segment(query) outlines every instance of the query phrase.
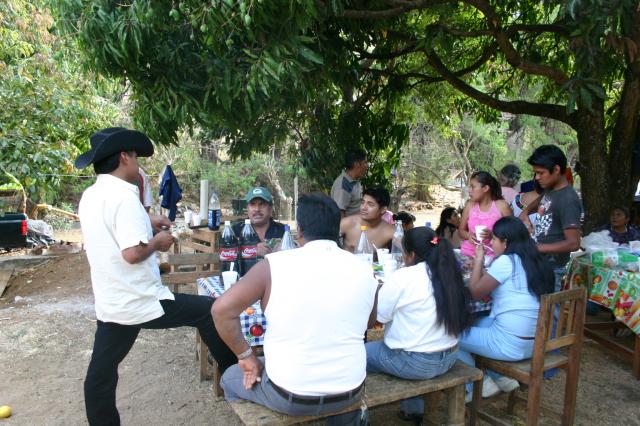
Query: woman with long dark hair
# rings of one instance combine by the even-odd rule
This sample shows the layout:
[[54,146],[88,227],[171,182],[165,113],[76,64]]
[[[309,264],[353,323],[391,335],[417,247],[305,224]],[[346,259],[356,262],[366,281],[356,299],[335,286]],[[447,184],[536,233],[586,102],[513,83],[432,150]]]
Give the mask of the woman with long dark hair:
[[[532,354],[539,307],[540,296],[554,291],[554,273],[549,263],[538,251],[525,226],[519,219],[510,216],[501,218],[494,224],[491,245],[496,257],[486,272],[483,269],[484,245],[478,245],[469,286],[472,298],[478,300],[490,295],[493,302],[490,316],[481,318],[461,337],[458,358],[469,365],[474,365],[473,354],[504,361],[517,361],[530,358]],[[518,386],[517,381],[500,376],[494,372],[488,370],[483,387],[483,396],[490,396],[502,390],[506,392],[513,390]],[[472,391],[469,384],[467,390]]]
[[457,210],[453,207],[447,207],[442,210],[440,217],[440,222],[435,231],[437,236],[440,238],[447,238],[454,248],[459,248],[461,243],[460,237],[458,231],[458,227],[460,223],[460,217]]
[[465,205],[459,227],[459,231],[460,237],[464,240],[461,245],[461,254],[468,257],[474,257],[475,247],[478,242],[476,238],[476,227],[481,226],[486,227],[481,239],[486,245],[491,237],[491,231],[495,222],[502,217],[507,216],[511,216],[512,212],[508,204],[503,200],[499,183],[489,172],[479,171],[472,174],[469,187],[469,200]]
[[[372,318],[386,325],[383,341],[370,342],[366,344],[368,372],[382,372],[406,379],[423,380],[443,374],[455,364],[459,336],[470,325],[471,317],[469,310],[470,296],[465,286],[450,243],[444,239],[438,239],[433,230],[425,227],[416,227],[405,232],[403,242],[405,267],[394,272],[380,289],[377,298],[377,314],[375,305]],[[401,402],[403,418],[409,420],[421,419],[425,410],[422,398],[413,398]]]

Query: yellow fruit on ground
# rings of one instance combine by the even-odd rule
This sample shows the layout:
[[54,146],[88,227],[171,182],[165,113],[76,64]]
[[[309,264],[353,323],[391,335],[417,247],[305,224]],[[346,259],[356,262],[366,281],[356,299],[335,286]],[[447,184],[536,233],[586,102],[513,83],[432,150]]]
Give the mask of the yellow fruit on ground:
[[11,416],[12,412],[12,410],[10,406],[5,406],[7,405],[3,406],[0,406],[0,418],[7,418]]

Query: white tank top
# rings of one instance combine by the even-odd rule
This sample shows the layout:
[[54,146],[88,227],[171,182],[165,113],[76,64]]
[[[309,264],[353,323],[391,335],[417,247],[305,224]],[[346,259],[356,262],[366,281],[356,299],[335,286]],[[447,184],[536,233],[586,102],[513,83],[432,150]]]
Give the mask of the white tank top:
[[265,367],[269,378],[277,385],[291,392],[302,395],[328,395],[342,393],[355,388],[362,383],[366,375],[366,355],[363,338],[373,303],[377,284],[370,267],[359,260],[352,254],[339,248],[335,242],[324,240],[308,242],[301,248],[267,255],[271,273],[271,290],[266,310],[267,328],[264,341]]

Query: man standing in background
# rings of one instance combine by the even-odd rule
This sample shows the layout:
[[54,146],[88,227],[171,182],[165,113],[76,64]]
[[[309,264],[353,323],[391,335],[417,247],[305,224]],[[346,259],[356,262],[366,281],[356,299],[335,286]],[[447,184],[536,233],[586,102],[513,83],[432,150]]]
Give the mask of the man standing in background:
[[366,151],[360,150],[352,150],[347,152],[345,159],[345,169],[334,181],[331,191],[331,197],[337,204],[341,212],[341,218],[359,213],[362,194],[362,186],[360,181],[366,174],[368,170],[368,164]]

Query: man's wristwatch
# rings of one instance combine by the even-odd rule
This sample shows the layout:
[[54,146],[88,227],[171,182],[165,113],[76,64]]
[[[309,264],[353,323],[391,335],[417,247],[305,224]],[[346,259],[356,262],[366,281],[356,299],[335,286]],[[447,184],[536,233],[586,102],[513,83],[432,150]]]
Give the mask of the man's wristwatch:
[[246,359],[247,358],[253,354],[253,351],[251,347],[248,348],[248,349],[241,353],[237,355],[237,359],[240,360]]

